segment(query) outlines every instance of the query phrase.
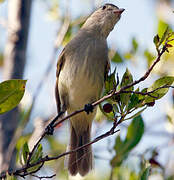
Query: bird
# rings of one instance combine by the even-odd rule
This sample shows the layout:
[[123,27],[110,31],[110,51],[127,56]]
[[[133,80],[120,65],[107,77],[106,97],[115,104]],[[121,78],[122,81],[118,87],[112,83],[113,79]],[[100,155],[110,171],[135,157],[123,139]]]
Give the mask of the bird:
[[[97,101],[100,97],[103,90],[105,81],[110,68],[110,62],[108,56],[108,51],[107,38],[109,34],[113,29],[115,25],[119,20],[122,14],[125,9],[119,8],[113,4],[107,3],[95,10],[87,19],[83,25],[78,31],[76,36],[66,45],[60,54],[58,60],[57,64],[56,77],[56,82],[55,93],[58,113],[62,112],[66,112],[69,114],[84,107],[85,104],[89,104]],[[80,113],[70,118],[70,136],[69,151],[73,150],[90,142],[91,136],[91,129],[93,120],[96,114],[96,107],[92,112],[88,114],[85,112]],[[78,172],[81,176],[85,176],[92,168],[92,160],[92,149],[90,144],[84,148],[80,149],[75,152],[68,155],[68,160],[67,167],[70,174],[74,177]]]

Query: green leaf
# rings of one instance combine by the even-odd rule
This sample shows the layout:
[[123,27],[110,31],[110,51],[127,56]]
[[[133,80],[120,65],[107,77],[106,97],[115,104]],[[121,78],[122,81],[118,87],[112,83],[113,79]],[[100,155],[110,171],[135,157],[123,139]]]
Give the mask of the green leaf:
[[28,134],[24,136],[20,136],[20,137],[17,142],[16,144],[16,148],[18,152],[22,147],[23,147],[27,140],[28,142],[29,138],[30,140],[31,134]]
[[71,23],[68,28],[68,30],[65,35],[63,40],[62,45],[64,46],[72,39],[73,33],[73,27]]
[[127,151],[130,151],[131,150],[138,144],[142,137],[144,132],[144,123],[142,118],[139,114],[139,116],[135,117],[132,121],[128,128],[127,135],[125,141],[125,146],[127,146]]
[[[124,87],[132,83],[133,82],[133,78],[132,75],[128,69],[126,69],[126,71],[123,76],[122,79],[121,83],[121,87]],[[127,105],[131,96],[131,93],[124,93],[120,95],[120,97],[122,108]],[[126,89],[126,91],[132,91],[133,89],[133,87],[129,87],[131,88]]]
[[130,110],[135,107],[136,107],[137,104],[139,104],[139,95],[137,94],[132,94],[130,98],[130,101],[128,105],[128,110]]
[[16,162],[18,162],[22,165],[24,165],[23,162],[21,153],[21,149],[22,149],[26,141],[28,141],[31,136],[31,134],[28,134],[24,136],[21,136],[18,140],[16,144],[16,152],[17,150],[16,155]]
[[169,32],[169,27],[167,25],[167,27],[161,38],[160,43],[161,45],[163,43],[167,36]]
[[[139,100],[144,100],[145,99],[145,95],[139,94]],[[144,90],[143,88],[141,92],[143,93],[147,93],[148,88],[144,88]]]
[[158,34],[154,37],[153,41],[157,48],[159,45],[160,39]]
[[42,163],[39,164],[27,169],[27,171],[28,173],[35,172],[41,169],[42,165]]
[[132,39],[132,46],[130,50],[124,54],[124,58],[127,59],[132,59],[135,55],[138,49],[138,43],[136,39],[135,38],[134,36]]
[[37,148],[37,150],[38,154],[42,153],[43,148],[42,145],[43,144],[39,144]]
[[[124,87],[133,82],[133,78],[132,75],[128,69],[129,68],[127,68],[123,76],[121,83],[121,87]],[[133,90],[133,87],[129,88],[132,90]]]
[[42,158],[43,154],[43,149],[41,144],[39,144],[36,150],[32,156],[31,159],[30,164],[31,162],[31,164],[36,162]]
[[115,149],[117,153],[121,153],[122,152],[122,148],[124,144],[124,143],[121,139],[119,134],[116,139],[114,149]]
[[127,157],[129,153],[140,141],[143,135],[144,131],[144,123],[142,118],[140,116],[134,118],[128,128],[127,135],[125,139],[126,140],[121,140],[120,136],[117,136],[115,143],[114,150],[115,148],[116,154],[110,162],[112,167],[120,166],[122,163]]
[[123,150],[124,146],[124,143],[121,139],[119,135],[118,135],[115,141],[115,145],[114,148],[116,152],[116,154],[113,158],[110,163],[112,167],[116,167],[121,165],[122,161],[127,157],[127,152],[126,154]]
[[[158,33],[161,38],[161,42],[165,40],[162,39],[165,39],[168,33],[173,31],[170,25],[168,24],[164,21],[160,19],[158,25]],[[168,39],[173,39],[174,37],[174,35],[173,35]],[[174,45],[174,42],[172,41],[171,40],[170,44]]]
[[5,180],[17,180],[17,178],[15,176],[11,175],[10,175],[7,173],[6,172],[6,176]]
[[119,113],[119,109],[117,104],[113,104],[113,108],[114,112]]
[[134,36],[132,39],[132,46],[133,48],[132,49],[133,53],[136,53],[138,49],[138,43],[135,38]]
[[150,52],[146,49],[144,52],[144,57],[146,58],[148,67],[150,66],[155,58],[155,56]]
[[173,118],[169,115],[168,114],[166,115],[168,122],[172,125],[174,125]]
[[[130,98],[130,99],[127,110],[129,111],[130,110],[134,108],[136,108],[136,109],[140,107],[143,107],[146,103],[144,101],[145,98],[147,98],[146,95],[133,93]],[[140,92],[144,93],[147,93],[147,88],[145,88]],[[139,92],[139,89],[138,89],[134,92]]]
[[14,79],[12,80],[8,80],[1,83],[0,84],[0,114],[4,113],[12,109],[18,105],[22,98],[24,94],[25,90],[26,80]]
[[160,19],[159,18],[158,27],[158,34],[161,38],[162,37],[166,29],[169,25],[164,21]]
[[128,52],[124,54],[124,58],[126,59],[130,59],[133,58],[133,54],[132,56],[131,52]]
[[22,152],[22,156],[25,164],[26,164],[29,153],[29,148],[27,142],[23,145]]
[[148,178],[150,174],[150,166],[146,168],[142,174],[140,180],[148,180]]
[[[147,92],[150,92],[158,88],[162,87],[166,85],[171,85],[174,81],[174,77],[170,76],[166,76],[161,78],[160,78],[154,82],[154,83],[151,87],[147,89]],[[153,102],[155,102],[153,101],[161,98],[167,93],[169,88],[163,88],[158,90],[157,90],[154,92],[150,94],[155,97],[155,98],[147,96],[145,100],[146,103]]]
[[111,60],[112,62],[117,63],[122,63],[123,62],[123,58],[121,56],[117,51]]
[[107,94],[112,90],[115,88],[116,82],[115,78],[116,70],[116,68],[113,73],[112,73],[106,77],[105,86],[105,94]]

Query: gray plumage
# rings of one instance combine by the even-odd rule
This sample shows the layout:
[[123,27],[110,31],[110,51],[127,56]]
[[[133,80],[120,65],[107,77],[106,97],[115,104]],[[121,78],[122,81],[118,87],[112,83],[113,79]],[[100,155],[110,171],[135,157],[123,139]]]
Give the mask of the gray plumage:
[[[111,4],[106,4],[97,10],[90,16],[74,38],[66,45],[59,58],[57,68],[56,94],[57,106],[58,112],[63,111],[67,111],[68,114],[73,112],[76,110],[83,108],[85,104],[91,103],[99,99],[104,85],[105,76],[106,76],[109,69],[108,50],[106,39],[110,32],[114,27],[120,18],[121,14],[124,10],[117,7]],[[84,112],[74,116],[70,120],[70,134],[71,132],[69,150],[72,150],[85,144],[90,142],[90,138],[92,122],[94,118],[96,113],[96,108],[93,113],[88,115]],[[68,162],[68,169],[71,175],[75,175],[78,173],[83,176],[87,174],[92,168],[92,150],[90,145],[88,147],[81,149],[75,153],[69,155]]]

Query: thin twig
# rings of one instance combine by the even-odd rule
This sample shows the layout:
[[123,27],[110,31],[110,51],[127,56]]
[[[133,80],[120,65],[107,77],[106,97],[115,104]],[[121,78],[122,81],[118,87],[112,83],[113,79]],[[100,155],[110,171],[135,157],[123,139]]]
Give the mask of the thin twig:
[[[37,142],[34,146],[29,154],[29,156],[27,160],[27,166],[30,162],[31,158],[34,153],[35,150],[41,141],[44,137],[46,135],[47,131],[45,130],[44,132]],[[56,121],[62,114],[63,113],[59,113],[51,122],[50,124]]]
[[41,180],[42,179],[50,179],[56,176],[56,174],[55,174],[48,176],[39,176],[32,174],[31,176],[35,177]]
[[[112,126],[112,128],[110,130],[94,139],[94,140],[88,143],[73,150],[66,152],[63,153],[57,156],[52,157],[46,156],[42,158],[36,162],[32,164],[29,164],[24,167],[21,168],[17,170],[12,173],[9,174],[17,176],[21,175],[19,176],[25,176],[31,173],[28,173],[30,172],[23,174],[20,173],[26,172],[28,168],[34,167],[38,165],[47,161],[50,161],[60,159],[60,158],[65,156],[76,152],[81,149],[93,144],[101,140],[102,139],[103,139],[114,134],[119,131],[121,130],[118,130],[114,131]],[[5,178],[3,177],[5,176],[1,175],[2,178]]]
[[138,94],[146,96],[146,95],[151,97],[154,98],[159,98],[150,94],[153,92],[145,92],[131,91],[123,91],[120,93],[129,93]]

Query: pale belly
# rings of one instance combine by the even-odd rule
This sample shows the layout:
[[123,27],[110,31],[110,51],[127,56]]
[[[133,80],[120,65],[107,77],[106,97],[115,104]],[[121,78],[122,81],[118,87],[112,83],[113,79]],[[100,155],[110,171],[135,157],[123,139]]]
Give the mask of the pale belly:
[[[76,71],[77,75],[73,74],[74,72],[65,69],[63,70],[62,70],[59,76],[59,92],[60,96],[61,104],[65,104],[66,109],[69,115],[70,114],[77,110],[84,108],[85,104],[92,103],[96,101],[100,97],[103,87],[104,82],[104,78],[99,74],[95,72],[89,74],[84,72],[82,68],[80,71]],[[74,116],[70,119],[72,125],[75,129],[77,133],[79,133],[85,131],[90,125],[91,127],[92,120],[94,119],[96,112],[96,108],[95,108],[92,113],[88,114],[85,112],[79,114]]]
[[101,76],[104,74],[100,74],[96,72],[88,72],[86,71],[82,68],[79,70],[73,72],[71,68],[71,71],[65,69],[62,71],[61,72],[59,78],[59,88],[60,98],[61,96],[63,97],[65,93],[67,97],[67,103],[66,101],[67,106],[67,110],[71,110],[72,111],[77,110],[83,108],[85,104],[91,103],[95,101],[100,97],[103,87],[104,81],[104,77]]

